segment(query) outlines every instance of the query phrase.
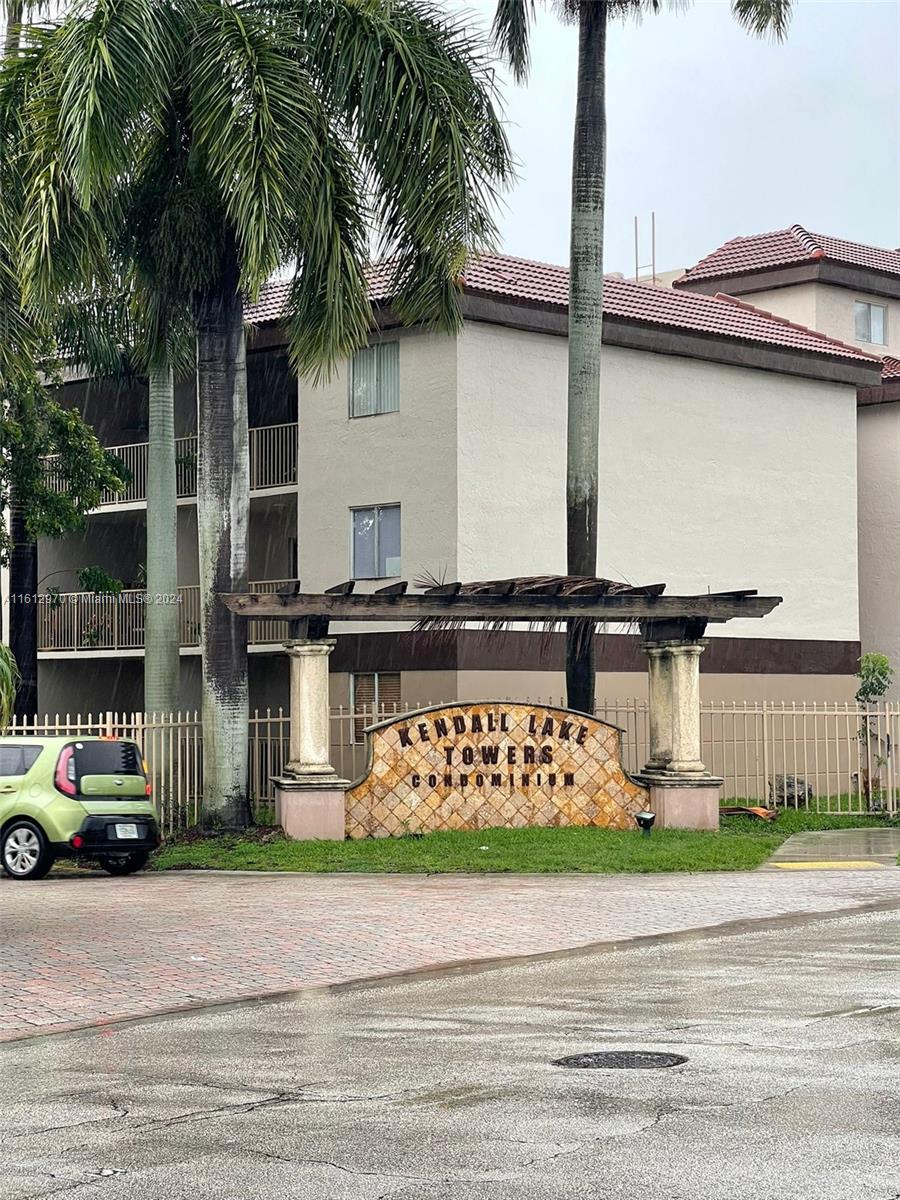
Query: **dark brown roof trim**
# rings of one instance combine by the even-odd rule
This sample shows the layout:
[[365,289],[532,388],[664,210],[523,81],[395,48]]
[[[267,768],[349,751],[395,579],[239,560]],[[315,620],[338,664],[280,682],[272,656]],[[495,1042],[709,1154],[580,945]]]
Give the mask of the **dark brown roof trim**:
[[689,274],[673,282],[673,288],[713,295],[719,292],[736,295],[746,295],[761,291],[772,290],[805,282],[817,282],[865,293],[873,293],[890,298],[900,298],[900,277],[894,274],[820,259],[816,261],[777,268],[766,268],[692,280]]
[[[605,344],[663,354],[694,358],[833,382],[854,384],[860,387],[875,385],[880,377],[881,362],[855,362],[824,353],[819,355],[810,352],[684,331],[668,326],[654,326],[644,322],[628,322],[620,318],[605,316],[603,339]],[[567,314],[558,307],[511,304],[469,295],[464,297],[463,310],[466,319],[559,336],[567,335]]]
[[880,386],[864,387],[857,389],[857,407],[865,407],[900,402],[900,378],[895,378]]

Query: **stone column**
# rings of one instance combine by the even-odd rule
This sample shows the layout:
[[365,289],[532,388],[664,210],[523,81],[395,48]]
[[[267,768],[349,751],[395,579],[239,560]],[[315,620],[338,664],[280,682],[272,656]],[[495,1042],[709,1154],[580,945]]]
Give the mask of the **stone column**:
[[672,757],[672,696],[671,659],[669,647],[662,644],[644,643],[643,647],[648,659],[649,693],[649,758],[643,769],[645,773],[654,774],[667,768]]
[[650,695],[650,759],[637,780],[648,788],[650,808],[656,815],[658,828],[717,829],[719,824],[719,796],[722,780],[711,777],[700,758],[700,714],[699,657],[706,643],[695,638],[673,636],[665,639],[648,638],[642,643],[648,657]]
[[290,716],[289,757],[284,776],[274,779],[276,794],[276,819],[289,837],[301,839],[343,840],[345,833],[345,792],[349,782],[339,778],[330,761],[330,720],[328,659],[335,645],[335,639],[296,639],[283,643],[290,659]]
[[329,672],[328,659],[336,643],[336,639],[296,639],[283,643],[290,659],[290,731],[288,773],[301,777],[336,776],[335,771],[330,762]]
[[705,647],[705,641],[670,646],[669,651],[671,659],[672,703],[672,734],[671,757],[666,769],[668,773],[681,776],[704,776],[708,773],[701,759],[699,658]]

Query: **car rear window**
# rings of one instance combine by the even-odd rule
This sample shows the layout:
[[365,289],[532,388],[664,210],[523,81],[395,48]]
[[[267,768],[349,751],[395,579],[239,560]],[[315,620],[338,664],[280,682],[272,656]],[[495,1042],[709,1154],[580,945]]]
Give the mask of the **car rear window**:
[[41,754],[43,745],[27,746],[9,744],[0,744],[0,777],[12,777],[25,775]]
[[100,775],[144,775],[138,748],[132,743],[123,741],[103,740],[101,741],[75,743],[74,758],[78,780],[85,776]]

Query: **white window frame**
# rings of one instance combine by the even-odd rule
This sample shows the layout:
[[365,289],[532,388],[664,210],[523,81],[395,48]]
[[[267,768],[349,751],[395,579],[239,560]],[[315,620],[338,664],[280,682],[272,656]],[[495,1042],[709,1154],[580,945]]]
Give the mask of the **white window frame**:
[[[854,330],[855,340],[868,345],[881,346],[888,346],[888,306],[884,304],[878,304],[868,300],[854,299]],[[882,311],[882,329],[883,337],[881,341],[872,341],[872,311],[876,308]],[[867,311],[867,337],[861,338],[856,334],[856,327],[857,311],[859,307],[864,307]]]
[[360,575],[356,574],[355,553],[355,513],[363,511],[374,511],[376,515],[375,522],[375,548],[374,555],[376,571],[378,566],[380,546],[380,522],[379,515],[382,510],[397,508],[400,524],[400,556],[402,560],[402,515],[400,502],[393,501],[375,504],[351,506],[350,510],[349,535],[350,578],[354,580],[378,580],[396,578],[400,577],[401,571],[388,575]]
[[[400,411],[400,389],[399,338],[391,340],[371,343],[357,351],[350,359],[348,399],[348,415],[351,420],[359,420],[379,416],[389,415]],[[390,408],[379,408],[380,374],[376,352],[376,405],[374,411],[367,413],[358,413],[354,411],[355,382],[356,363],[358,355],[368,351],[377,352],[379,348],[386,346],[397,346],[397,400],[396,407]]]

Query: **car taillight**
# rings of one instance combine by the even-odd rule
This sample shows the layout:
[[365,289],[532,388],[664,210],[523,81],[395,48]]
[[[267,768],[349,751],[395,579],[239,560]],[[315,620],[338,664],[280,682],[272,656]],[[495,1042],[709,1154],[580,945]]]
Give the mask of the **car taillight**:
[[64,794],[74,797],[77,793],[74,757],[74,748],[66,745],[60,753],[57,763],[54,778],[55,787]]
[[83,837],[79,834],[74,834],[70,840],[71,844],[74,849],[81,849],[84,845],[84,841]]

